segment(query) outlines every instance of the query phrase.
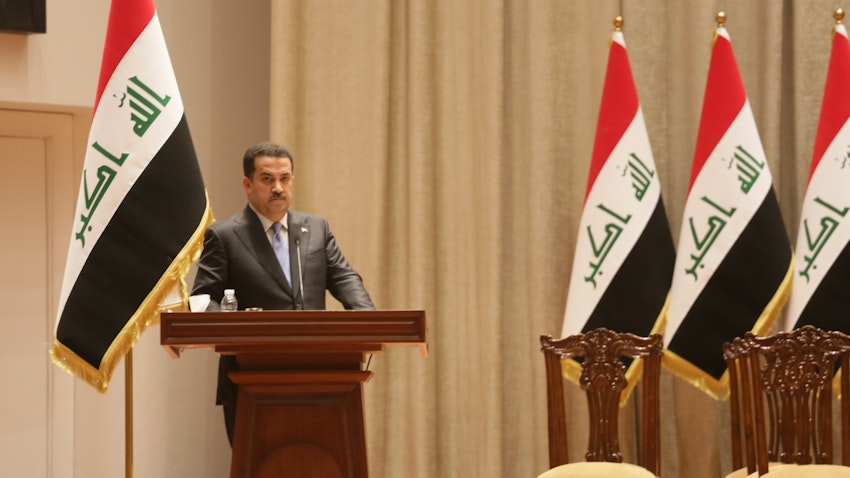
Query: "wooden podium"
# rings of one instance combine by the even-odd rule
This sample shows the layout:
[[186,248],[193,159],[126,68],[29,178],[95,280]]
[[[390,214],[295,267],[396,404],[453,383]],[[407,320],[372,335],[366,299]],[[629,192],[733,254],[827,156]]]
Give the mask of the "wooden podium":
[[368,478],[363,408],[362,383],[370,379],[373,373],[362,368],[366,354],[383,352],[386,346],[399,345],[418,346],[423,356],[427,356],[425,313],[421,310],[387,310],[383,311],[288,311],[174,312],[161,314],[161,343],[176,359],[184,349],[199,348],[214,349],[217,353],[235,355],[240,371],[229,374],[238,387],[237,413],[234,433],[231,478]]

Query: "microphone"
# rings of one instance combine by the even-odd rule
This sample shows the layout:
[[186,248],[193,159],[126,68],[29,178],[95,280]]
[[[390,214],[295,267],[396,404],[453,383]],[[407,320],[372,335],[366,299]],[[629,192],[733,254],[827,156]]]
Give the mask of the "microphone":
[[304,310],[304,303],[305,301],[304,296],[303,277],[301,255],[300,244],[301,240],[300,231],[294,229],[293,231],[294,237],[293,237],[297,255],[298,275],[300,294],[300,301],[296,301],[296,310]]

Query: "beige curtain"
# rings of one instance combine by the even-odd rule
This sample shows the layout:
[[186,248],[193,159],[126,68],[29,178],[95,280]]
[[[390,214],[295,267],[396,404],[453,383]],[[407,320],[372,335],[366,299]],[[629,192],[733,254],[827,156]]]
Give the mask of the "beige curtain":
[[[544,376],[538,336],[560,332],[607,58],[607,42],[615,15],[624,15],[626,42],[663,188],[663,195],[674,237],[678,238],[699,119],[716,13],[722,9],[773,174],[789,233],[795,239],[830,47],[833,2],[810,0],[716,1],[512,0],[272,0],[271,137],[291,147],[296,159],[295,208],[327,217],[351,263],[360,271],[379,308],[427,310],[430,355],[424,359],[413,348],[393,348],[371,360],[376,376],[365,388],[370,471],[372,477],[532,477],[548,468]],[[666,373],[663,385],[663,477],[717,477],[731,470],[728,430],[728,403],[717,401]],[[579,430],[586,426],[578,393],[571,413]],[[586,437],[574,434],[570,451],[580,460]]]

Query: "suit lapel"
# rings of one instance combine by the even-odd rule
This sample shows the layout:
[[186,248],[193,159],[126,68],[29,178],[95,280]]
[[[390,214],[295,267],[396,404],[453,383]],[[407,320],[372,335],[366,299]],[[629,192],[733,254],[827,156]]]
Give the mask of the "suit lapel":
[[255,257],[257,261],[289,295],[294,296],[292,289],[287,282],[281,267],[275,255],[271,245],[259,219],[249,205],[243,212],[242,219],[235,232],[250,253]]

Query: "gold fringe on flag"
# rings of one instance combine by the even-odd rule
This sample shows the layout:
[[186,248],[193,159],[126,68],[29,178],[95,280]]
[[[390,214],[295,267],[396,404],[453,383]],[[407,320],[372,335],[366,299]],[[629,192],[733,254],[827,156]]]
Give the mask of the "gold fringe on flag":
[[[113,341],[104,355],[99,368],[95,368],[57,340],[49,351],[52,361],[67,372],[87,382],[100,392],[105,393],[114,370],[118,363],[137,342],[142,333],[151,326],[159,324],[160,312],[166,310],[185,310],[188,306],[188,288],[184,278],[193,263],[198,260],[202,251],[205,231],[215,220],[211,210],[208,195],[205,189],[206,207],[201,221],[190,239],[168,267],[155,286],[147,296]],[[179,286],[181,302],[164,306],[160,305],[169,295],[175,286]]]

